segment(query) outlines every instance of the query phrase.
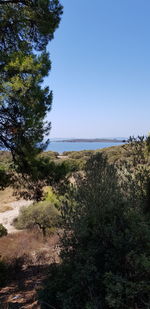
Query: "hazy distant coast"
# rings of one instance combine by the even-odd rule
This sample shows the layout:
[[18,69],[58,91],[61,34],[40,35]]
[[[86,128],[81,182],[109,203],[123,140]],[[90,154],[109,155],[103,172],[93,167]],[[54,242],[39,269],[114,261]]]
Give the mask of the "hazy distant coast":
[[95,139],[75,139],[59,140],[54,141],[57,142],[68,142],[73,143],[84,142],[88,142],[92,143],[93,142],[104,143],[105,141],[105,143],[109,142],[107,143],[113,143],[111,142],[116,143],[125,142],[125,140],[111,139],[105,139],[97,138]]

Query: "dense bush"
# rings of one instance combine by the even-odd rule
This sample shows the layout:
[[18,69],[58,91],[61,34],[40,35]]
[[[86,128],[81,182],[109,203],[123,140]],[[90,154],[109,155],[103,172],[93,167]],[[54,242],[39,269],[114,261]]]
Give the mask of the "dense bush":
[[60,203],[61,197],[60,195],[56,194],[51,186],[46,186],[44,189],[44,201],[47,201],[51,203],[49,204],[52,204],[56,206],[56,208],[58,208]]
[[50,158],[48,159],[53,160],[57,159],[58,155],[59,157],[59,153],[57,152],[49,151],[45,151],[43,152],[38,156],[45,158]]
[[69,158],[76,159],[83,159],[81,158],[85,157],[89,158],[94,152],[93,150],[83,150],[79,151],[70,151],[66,152],[68,151],[63,152],[64,157],[65,156],[68,156]]
[[7,264],[3,261],[0,260],[0,287],[1,287],[7,282],[8,274],[8,268]]
[[0,237],[8,235],[7,234],[7,230],[1,223],[0,225]]
[[61,265],[52,265],[50,269],[50,275],[40,296],[42,308],[48,308],[45,303],[58,309],[128,309],[146,309],[150,308],[150,286],[149,282],[150,274],[150,230],[148,218],[145,212],[146,195],[146,177],[144,185],[140,185],[138,171],[135,178],[132,174],[133,169],[125,165],[123,174],[123,168],[119,171],[115,167],[108,164],[106,158],[99,154],[90,159],[86,166],[84,175],[78,175],[76,186],[72,191],[69,199],[62,205],[62,213],[64,233],[62,240],[62,248],[61,255],[62,261]]

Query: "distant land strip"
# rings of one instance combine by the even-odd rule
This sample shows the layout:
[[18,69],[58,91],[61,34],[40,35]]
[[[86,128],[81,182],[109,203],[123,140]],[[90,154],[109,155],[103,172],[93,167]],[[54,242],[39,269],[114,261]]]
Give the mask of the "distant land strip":
[[126,140],[110,139],[103,139],[97,138],[95,139],[75,139],[59,140],[54,141],[57,142],[68,142],[72,143],[75,142],[92,142],[90,143],[95,142],[101,142],[99,143],[104,142],[113,143],[111,142],[115,143],[119,143],[126,142]]

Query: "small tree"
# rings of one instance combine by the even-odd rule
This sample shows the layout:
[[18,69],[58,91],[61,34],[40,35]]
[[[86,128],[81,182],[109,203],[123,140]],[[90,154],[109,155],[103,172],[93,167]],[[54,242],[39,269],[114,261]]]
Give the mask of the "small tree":
[[25,229],[27,228],[32,229],[36,227],[40,229],[42,231],[44,238],[49,229],[50,230],[55,229],[58,224],[60,216],[59,212],[55,206],[48,201],[44,201],[36,204],[36,203],[27,207],[22,208],[20,212],[19,216],[14,222],[16,227],[21,229]]

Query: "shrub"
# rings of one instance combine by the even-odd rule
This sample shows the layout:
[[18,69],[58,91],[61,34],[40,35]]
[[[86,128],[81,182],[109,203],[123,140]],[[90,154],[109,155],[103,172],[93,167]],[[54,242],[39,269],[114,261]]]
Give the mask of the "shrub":
[[8,274],[8,267],[6,263],[4,261],[0,260],[0,287],[1,287],[7,282]]
[[7,234],[7,230],[1,223],[0,225],[0,237],[8,235]]
[[[114,166],[108,164],[106,158],[100,154],[97,154],[88,161],[86,166],[84,175],[78,175],[76,186],[72,192],[70,198],[62,205],[62,213],[64,233],[62,240],[62,249],[61,253],[62,265],[53,265],[50,269],[50,275],[45,285],[45,289],[41,292],[40,297],[44,302],[58,309],[118,309],[134,308],[147,309],[150,307],[150,287],[149,283],[150,271],[150,231],[148,219],[144,214],[145,197],[142,195],[143,187],[139,195],[139,182],[133,177],[126,177],[126,168],[124,175],[117,170]],[[43,302],[41,308],[47,308]]]
[[59,196],[53,191],[52,187],[48,186],[47,185],[44,189],[44,194],[45,192],[44,197],[44,201],[49,202],[51,204],[55,205],[56,208],[58,208],[60,203],[60,196]]
[[0,190],[2,190],[10,185],[10,177],[11,177],[9,173],[2,167],[0,165]]
[[[16,274],[20,272],[21,271],[26,259],[27,259],[26,255],[23,256],[17,257],[16,257],[12,259],[12,258],[5,259],[1,259],[0,262],[0,287],[5,286],[3,285],[9,284],[7,283],[13,279],[16,279]],[[1,306],[1,302],[0,304]]]

